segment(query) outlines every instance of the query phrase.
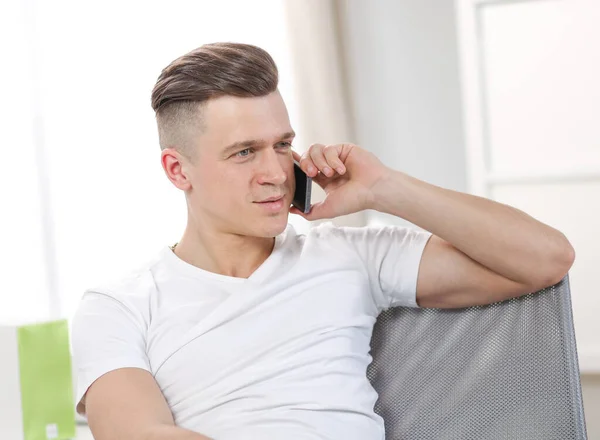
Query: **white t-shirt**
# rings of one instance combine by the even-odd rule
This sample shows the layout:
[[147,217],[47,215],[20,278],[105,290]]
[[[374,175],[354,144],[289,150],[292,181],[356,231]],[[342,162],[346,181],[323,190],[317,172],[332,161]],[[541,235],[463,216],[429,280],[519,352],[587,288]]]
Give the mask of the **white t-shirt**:
[[85,412],[84,393],[96,379],[112,370],[125,367],[136,367],[152,372],[170,407],[177,425],[219,440],[268,439],[304,440],[313,439],[384,440],[384,421],[373,411],[377,395],[366,376],[367,367],[372,359],[369,353],[373,325],[382,310],[395,305],[416,307],[416,281],[422,252],[431,233],[395,226],[351,228],[324,223],[301,235],[290,225],[276,239],[273,253],[248,279],[225,276],[206,271],[185,262],[165,246],[152,261],[118,282],[86,291],[73,321],[74,359],[78,373],[78,411]]

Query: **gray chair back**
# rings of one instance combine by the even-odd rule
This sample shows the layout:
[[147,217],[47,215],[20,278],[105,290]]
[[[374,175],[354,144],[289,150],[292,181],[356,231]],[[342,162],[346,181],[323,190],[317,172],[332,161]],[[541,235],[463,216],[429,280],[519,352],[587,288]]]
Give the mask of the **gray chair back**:
[[458,309],[431,309],[391,308],[381,313],[375,325],[371,344],[373,360],[368,369],[368,376],[380,396],[374,409],[385,420],[386,440],[485,440],[489,439],[532,440],[586,440],[586,435],[568,277],[559,283],[539,292],[495,304]]

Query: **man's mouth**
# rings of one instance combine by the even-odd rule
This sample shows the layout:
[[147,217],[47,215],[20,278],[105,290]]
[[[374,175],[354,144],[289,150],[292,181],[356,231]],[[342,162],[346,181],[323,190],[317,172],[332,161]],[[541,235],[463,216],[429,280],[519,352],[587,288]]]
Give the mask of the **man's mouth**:
[[276,196],[265,199],[254,203],[271,213],[275,213],[279,212],[283,209],[284,205],[284,196],[283,195],[279,196]]
[[279,196],[275,196],[259,201],[254,203],[265,203],[274,202],[279,200],[283,198],[285,196],[281,195]]

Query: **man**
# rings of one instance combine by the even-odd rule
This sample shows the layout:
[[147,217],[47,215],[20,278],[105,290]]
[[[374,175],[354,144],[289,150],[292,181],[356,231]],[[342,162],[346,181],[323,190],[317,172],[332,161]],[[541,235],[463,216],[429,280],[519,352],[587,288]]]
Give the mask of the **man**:
[[[380,311],[392,306],[455,308],[492,303],[539,290],[560,281],[574,262],[574,251],[563,234],[516,209],[489,200],[436,187],[385,166],[371,153],[354,144],[313,145],[301,156],[291,150],[294,133],[277,86],[277,69],[271,57],[259,47],[223,43],[206,45],[180,57],[163,70],[152,93],[162,151],[161,162],[168,179],[186,195],[188,223],[179,244],[164,247],[153,260],[124,279],[85,292],[73,325],[75,361],[79,372],[78,412],[86,415],[96,440],[307,439],[384,439],[384,421],[372,411],[377,397],[366,376],[372,327]],[[335,217],[370,208],[399,216],[423,228],[426,232],[398,227],[344,228],[325,223],[300,236],[287,222],[290,211],[311,220]],[[295,188],[293,158],[327,194],[307,215],[290,206]]]

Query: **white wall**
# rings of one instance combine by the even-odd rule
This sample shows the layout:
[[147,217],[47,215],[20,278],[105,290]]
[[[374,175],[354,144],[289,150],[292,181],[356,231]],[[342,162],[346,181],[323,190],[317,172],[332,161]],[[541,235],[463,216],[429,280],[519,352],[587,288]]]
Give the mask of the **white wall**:
[[[379,0],[355,2],[346,0],[340,6],[342,33],[344,38],[349,87],[353,100],[354,129],[357,143],[372,151],[386,163],[395,168],[436,185],[462,191],[466,190],[466,171],[462,124],[454,8],[451,1],[428,0]],[[368,212],[369,223],[380,222],[404,223],[390,216],[374,212]]]

